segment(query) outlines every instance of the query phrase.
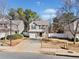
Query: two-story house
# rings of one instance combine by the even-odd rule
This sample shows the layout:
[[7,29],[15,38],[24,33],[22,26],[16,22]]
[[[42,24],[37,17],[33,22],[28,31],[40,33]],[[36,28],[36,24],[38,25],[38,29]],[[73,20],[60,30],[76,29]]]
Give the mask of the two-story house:
[[[67,36],[67,38],[71,38],[69,39],[74,38],[73,34],[75,34],[75,29],[76,31],[76,37],[79,38],[79,19],[75,19],[77,20],[73,20],[70,24],[65,26],[64,28],[64,32]],[[78,27],[77,25],[78,23]],[[76,29],[77,27],[77,31]]]
[[5,35],[8,36],[6,35],[11,35],[17,33],[15,32],[22,33],[24,29],[24,25],[23,21],[19,20],[11,20],[11,22],[8,18],[4,17],[5,18],[0,18],[0,38],[5,37]]
[[29,33],[29,37],[32,38],[37,39],[41,39],[49,35],[47,35],[48,31],[48,25],[49,25],[48,21],[42,20],[38,20],[40,21],[35,21],[31,22],[29,28],[30,26]]

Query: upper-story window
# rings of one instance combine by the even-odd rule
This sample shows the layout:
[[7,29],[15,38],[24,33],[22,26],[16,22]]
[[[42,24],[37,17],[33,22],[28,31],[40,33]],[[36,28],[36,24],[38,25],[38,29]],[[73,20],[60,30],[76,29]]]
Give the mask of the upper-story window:
[[40,28],[41,29],[45,29],[47,27],[45,25],[41,25]]
[[32,29],[36,29],[36,27],[34,23],[31,27]]
[[40,26],[39,26],[41,30],[42,28],[41,24]]
[[77,32],[79,32],[79,26],[77,29]]

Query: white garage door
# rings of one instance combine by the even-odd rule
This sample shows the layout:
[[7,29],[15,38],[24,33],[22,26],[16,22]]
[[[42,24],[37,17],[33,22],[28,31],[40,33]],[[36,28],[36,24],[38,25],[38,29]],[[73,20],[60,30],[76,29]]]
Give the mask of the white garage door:
[[34,33],[29,33],[29,37],[32,38],[36,38],[36,34]]

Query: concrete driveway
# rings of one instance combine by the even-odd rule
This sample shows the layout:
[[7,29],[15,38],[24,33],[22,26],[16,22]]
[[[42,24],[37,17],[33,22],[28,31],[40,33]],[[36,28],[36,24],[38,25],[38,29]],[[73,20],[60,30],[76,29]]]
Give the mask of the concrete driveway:
[[34,53],[40,50],[41,44],[40,40],[36,40],[32,39],[34,40],[30,39],[25,39],[27,40],[24,40],[19,44],[14,47],[13,47],[10,49],[6,51],[11,52],[34,52]]

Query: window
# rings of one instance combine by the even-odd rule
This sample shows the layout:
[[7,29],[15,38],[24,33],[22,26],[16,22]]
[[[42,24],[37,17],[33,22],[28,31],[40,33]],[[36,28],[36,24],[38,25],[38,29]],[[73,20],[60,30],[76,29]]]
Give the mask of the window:
[[33,23],[32,28],[32,29],[36,29],[36,27]]

